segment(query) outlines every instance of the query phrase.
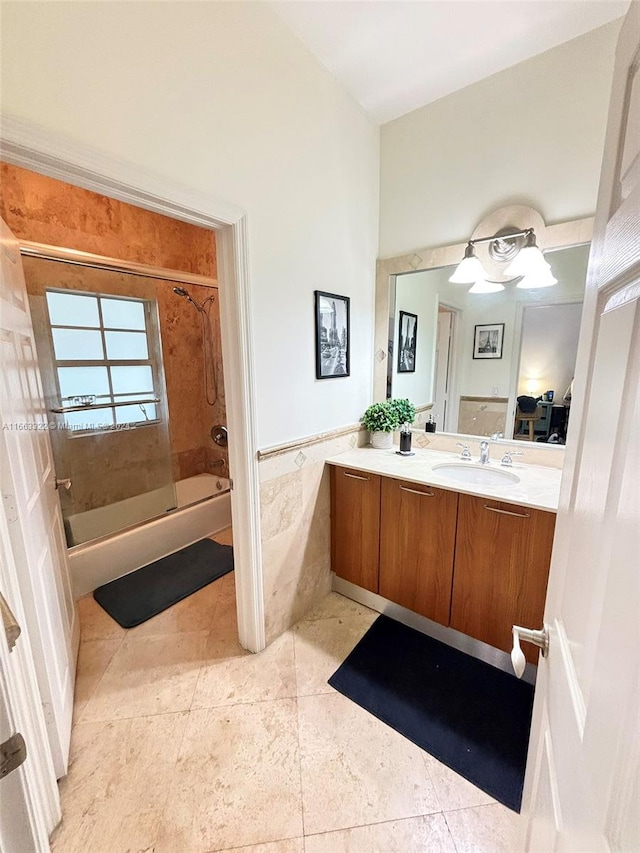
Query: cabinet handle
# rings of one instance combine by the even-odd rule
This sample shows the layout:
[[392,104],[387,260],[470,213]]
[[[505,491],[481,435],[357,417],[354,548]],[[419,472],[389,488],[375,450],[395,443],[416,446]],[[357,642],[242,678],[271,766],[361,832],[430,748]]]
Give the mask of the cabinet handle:
[[343,472],[343,476],[359,480],[368,481],[370,480],[370,477],[366,476],[361,476],[353,474],[347,472]]
[[530,518],[530,513],[518,513],[505,510],[484,505],[485,509],[496,513],[503,514],[510,516],[521,518]]
[[410,493],[420,495],[433,497],[435,494],[431,492],[426,492],[402,486],[399,486],[399,489]]

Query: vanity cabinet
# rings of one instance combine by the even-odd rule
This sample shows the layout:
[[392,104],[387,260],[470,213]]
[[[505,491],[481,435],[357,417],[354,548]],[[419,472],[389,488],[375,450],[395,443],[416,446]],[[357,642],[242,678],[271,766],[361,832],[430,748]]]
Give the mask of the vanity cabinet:
[[[513,624],[536,629],[542,626],[555,522],[555,513],[383,476],[365,471],[331,465],[331,546],[332,568],[337,576],[421,615],[506,652],[511,650]],[[537,663],[538,649],[525,643],[522,648],[528,661]]]
[[[512,649],[512,628],[514,624],[536,629],[541,628],[542,624],[555,523],[554,513],[478,497],[460,494],[458,505],[458,519],[450,627],[504,651]],[[538,649],[523,643],[523,651],[530,662],[538,662]]]
[[381,492],[380,560],[379,593],[386,598],[443,625],[449,624],[458,498],[458,493],[423,485],[383,477]]
[[382,478],[376,474],[331,466],[331,559],[333,571],[340,577],[377,594],[379,587],[380,495]]

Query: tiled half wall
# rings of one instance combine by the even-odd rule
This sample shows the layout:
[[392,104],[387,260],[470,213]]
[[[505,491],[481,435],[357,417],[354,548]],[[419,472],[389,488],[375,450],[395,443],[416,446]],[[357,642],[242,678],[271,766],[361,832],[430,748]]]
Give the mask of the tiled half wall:
[[369,434],[359,424],[291,444],[259,452],[260,497],[266,640],[270,643],[305,614],[314,604],[330,591],[330,499],[329,474],[325,459],[366,444],[369,439]]

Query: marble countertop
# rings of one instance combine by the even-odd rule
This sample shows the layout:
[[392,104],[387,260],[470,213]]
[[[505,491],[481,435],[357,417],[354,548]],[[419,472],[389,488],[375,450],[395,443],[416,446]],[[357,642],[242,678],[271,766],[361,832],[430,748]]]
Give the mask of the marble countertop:
[[473,465],[477,463],[476,454],[470,463],[462,462],[459,453],[453,453],[416,448],[414,456],[405,457],[397,454],[395,448],[391,450],[381,450],[370,448],[360,448],[326,459],[327,463],[335,466],[349,468],[416,483],[432,485],[439,488],[471,495],[490,498],[546,511],[557,512],[562,471],[558,469],[535,465],[518,464],[515,460],[511,468],[501,467],[499,459],[492,459],[486,466],[491,469],[510,472],[520,477],[520,482],[496,485],[472,484],[454,481],[433,470],[434,465],[450,462]]

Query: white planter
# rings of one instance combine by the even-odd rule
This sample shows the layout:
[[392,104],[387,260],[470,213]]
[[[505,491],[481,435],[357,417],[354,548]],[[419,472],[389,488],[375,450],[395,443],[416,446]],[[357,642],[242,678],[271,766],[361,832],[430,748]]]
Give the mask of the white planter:
[[376,449],[391,449],[393,446],[393,432],[372,431],[370,434],[370,442],[372,447]]

